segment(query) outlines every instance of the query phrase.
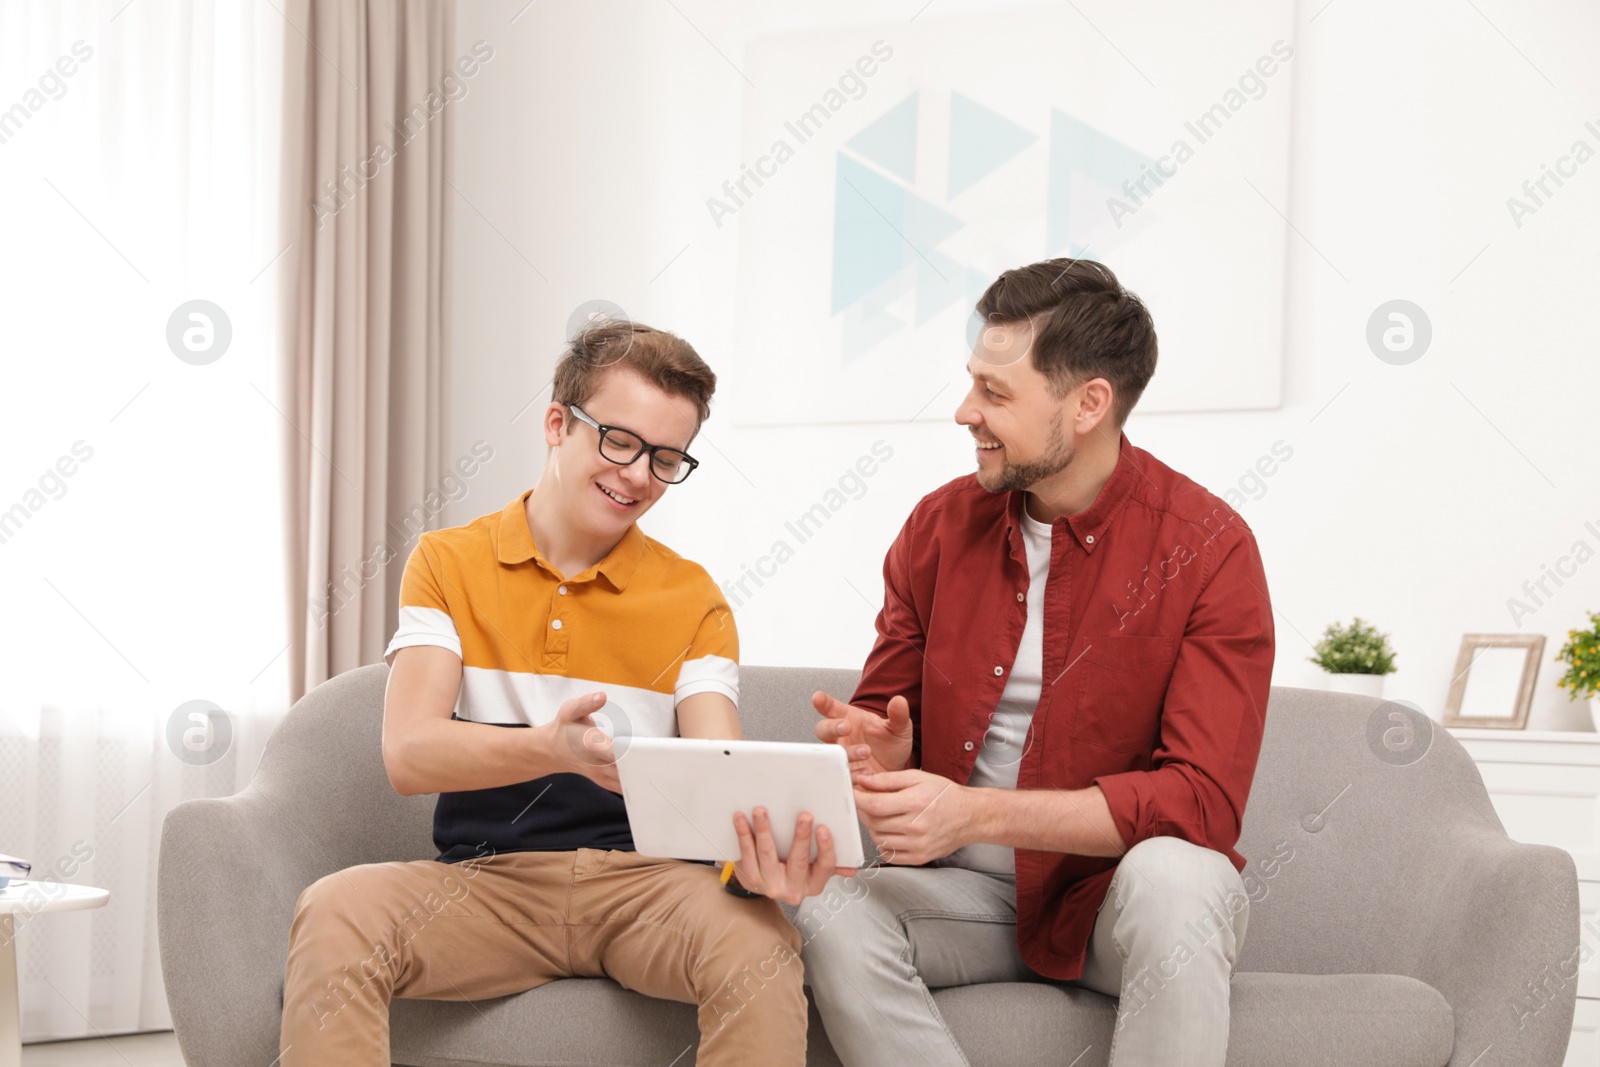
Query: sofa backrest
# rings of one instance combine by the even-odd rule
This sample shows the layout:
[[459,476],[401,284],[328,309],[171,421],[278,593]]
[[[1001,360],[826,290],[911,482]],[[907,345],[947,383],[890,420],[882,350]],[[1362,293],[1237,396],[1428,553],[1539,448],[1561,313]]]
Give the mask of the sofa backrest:
[[861,672],[845,669],[750,666],[740,668],[740,717],[745,736],[754,739],[795,742],[817,741],[813,726],[820,718],[811,703],[812,693],[822,690],[841,700],[849,701]]
[[[360,858],[350,862],[430,858],[438,854],[432,843],[433,796],[402,797],[394,792],[383,766],[381,748],[383,705],[389,674],[387,665],[375,664],[350,670],[320,685],[297,702],[268,742],[250,788],[269,794],[286,819],[295,825],[316,824],[319,838],[329,836],[329,855]],[[833,669],[746,667],[741,672],[741,723],[746,737],[773,740],[816,742],[812,726],[816,718],[809,696],[819,687],[848,700],[859,672]]]
[[432,844],[433,795],[400,796],[389,782],[381,754],[383,705],[390,668],[381,663],[349,670],[315,687],[297,702],[269,739],[247,791],[270,796],[273,808],[292,826],[303,827],[310,851],[330,857],[327,873],[351,864],[402,859],[430,859],[439,854]]
[[[1419,945],[1408,917],[1450,888],[1451,872],[1470,860],[1474,835],[1505,836],[1470,757],[1448,732],[1431,721],[1415,732],[1412,748],[1397,755],[1389,741],[1404,720],[1391,719],[1399,705],[1354,695],[1275,686],[1269,704],[1267,729],[1238,848],[1246,858],[1245,885],[1252,904],[1240,970],[1324,973],[1415,973]],[[431,857],[432,797],[399,797],[390,787],[380,757],[382,706],[389,668],[380,664],[352,670],[320,686],[296,704],[267,747],[251,788],[266,788],[292,821],[317,821],[320,831],[340,837],[330,852],[352,862]],[[746,737],[816,743],[810,695],[818,688],[848,700],[859,674],[853,670],[753,666],[741,670],[741,717]]]

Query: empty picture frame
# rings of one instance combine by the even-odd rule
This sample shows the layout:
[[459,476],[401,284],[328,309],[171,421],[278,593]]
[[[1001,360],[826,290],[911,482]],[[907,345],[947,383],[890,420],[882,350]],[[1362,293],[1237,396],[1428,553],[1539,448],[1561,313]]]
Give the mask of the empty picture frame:
[[1545,639],[1543,635],[1465,634],[1463,638],[1442,721],[1445,726],[1515,729],[1525,728]]

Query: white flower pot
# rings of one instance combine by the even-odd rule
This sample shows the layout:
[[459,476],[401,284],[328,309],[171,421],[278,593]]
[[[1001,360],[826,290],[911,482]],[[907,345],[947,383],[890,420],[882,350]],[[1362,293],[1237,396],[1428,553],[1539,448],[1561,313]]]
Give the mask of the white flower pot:
[[1385,675],[1377,674],[1349,673],[1334,673],[1324,671],[1325,685],[1328,690],[1381,698]]
[[1596,731],[1600,733],[1600,696],[1592,696],[1588,698],[1588,704],[1592,722]]

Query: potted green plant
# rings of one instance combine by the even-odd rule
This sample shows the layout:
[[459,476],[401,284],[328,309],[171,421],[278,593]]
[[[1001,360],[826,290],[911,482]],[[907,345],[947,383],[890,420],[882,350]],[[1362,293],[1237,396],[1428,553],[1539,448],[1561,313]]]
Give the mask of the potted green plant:
[[1326,688],[1335,691],[1382,697],[1383,676],[1395,670],[1395,654],[1389,643],[1387,634],[1379,633],[1374,626],[1357,616],[1349,626],[1336,623],[1330,624],[1314,647],[1314,655],[1308,658],[1324,670]]
[[1592,721],[1600,732],[1600,612],[1589,612],[1590,628],[1583,630],[1569,630],[1567,640],[1556,656],[1557,661],[1566,664],[1568,669],[1556,684],[1569,692],[1569,699],[1587,698]]

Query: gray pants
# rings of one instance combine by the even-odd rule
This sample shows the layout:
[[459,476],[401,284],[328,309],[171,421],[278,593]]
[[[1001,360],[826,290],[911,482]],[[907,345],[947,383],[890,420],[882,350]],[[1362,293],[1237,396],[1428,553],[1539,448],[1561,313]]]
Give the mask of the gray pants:
[[[970,1067],[936,1007],[930,988],[993,982],[1046,981],[1024,963],[1016,943],[1014,878],[953,867],[909,868],[869,867],[850,878],[833,877],[823,893],[805,900],[797,914],[806,979],[831,1042],[846,1067],[882,1067],[887,1064]],[[1110,1067],[1223,1067],[1228,1042],[1230,981],[1246,931],[1249,901],[1241,877],[1223,854],[1171,837],[1155,837],[1136,844],[1122,858],[1098,913],[1082,977],[1071,983],[1120,999],[1110,1053]]]

